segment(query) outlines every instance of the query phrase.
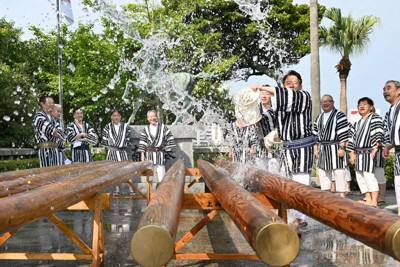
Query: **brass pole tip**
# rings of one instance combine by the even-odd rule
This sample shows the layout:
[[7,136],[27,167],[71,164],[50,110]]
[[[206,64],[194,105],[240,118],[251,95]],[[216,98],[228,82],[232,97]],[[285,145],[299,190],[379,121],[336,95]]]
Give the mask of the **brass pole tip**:
[[163,265],[167,263],[171,258],[173,254],[174,250],[174,241],[171,236],[168,230],[160,226],[156,225],[149,225],[138,229],[132,238],[131,243],[131,253],[134,259],[141,265],[145,267],[158,267]]
[[282,266],[289,265],[297,256],[299,252],[300,247],[300,243],[299,238],[295,230],[288,225],[283,223],[270,223],[262,228],[257,235],[256,240],[256,245],[255,247],[256,253],[259,257],[262,260],[266,263],[273,266]]
[[391,255],[400,261],[400,221],[396,221],[387,231],[385,237],[385,243],[386,247],[389,251],[390,255]]

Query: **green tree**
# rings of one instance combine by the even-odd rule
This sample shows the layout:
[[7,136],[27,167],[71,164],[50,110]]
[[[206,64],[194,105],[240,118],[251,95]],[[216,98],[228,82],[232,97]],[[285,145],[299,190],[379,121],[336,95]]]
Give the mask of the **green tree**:
[[36,92],[34,87],[32,86],[34,73],[31,68],[32,61],[29,60],[32,50],[28,42],[21,40],[22,31],[20,28],[16,28],[13,22],[7,22],[4,18],[0,18],[0,25],[0,59],[0,84],[1,88],[0,93],[0,147],[21,147],[32,146],[34,142],[32,125],[33,111],[36,106]]
[[332,51],[340,53],[341,59],[336,67],[339,74],[340,82],[340,110],[347,115],[347,80],[351,67],[350,55],[364,52],[369,42],[369,38],[373,30],[374,25],[380,22],[379,18],[372,16],[364,16],[358,20],[356,20],[350,15],[346,17],[341,15],[341,10],[337,8],[332,8],[326,11],[325,16],[327,18],[331,21],[331,25],[328,28],[322,27],[323,33],[323,45],[328,46]]

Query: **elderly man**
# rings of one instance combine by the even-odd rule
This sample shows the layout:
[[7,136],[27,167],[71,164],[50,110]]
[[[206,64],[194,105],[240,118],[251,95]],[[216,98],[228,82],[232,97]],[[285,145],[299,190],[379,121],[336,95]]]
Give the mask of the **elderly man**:
[[389,156],[390,149],[395,148],[395,157],[394,161],[395,169],[395,178],[394,180],[397,206],[398,208],[398,214],[400,217],[400,114],[400,81],[390,80],[386,82],[386,83],[383,89],[383,95],[385,99],[391,106],[385,117],[385,130],[384,147],[382,155],[386,160]]
[[33,120],[34,133],[37,144],[39,151],[40,168],[41,167],[57,166],[63,164],[63,160],[59,152],[58,147],[58,139],[65,139],[61,128],[56,122],[53,118],[51,114],[54,108],[54,101],[52,97],[48,96],[43,96],[38,100],[41,106],[41,110],[36,113]]
[[348,138],[348,130],[349,130],[347,117],[341,112],[334,107],[334,101],[331,95],[324,95],[321,99],[321,106],[323,111],[316,119],[314,123],[314,132],[318,137],[318,142],[315,146],[315,158],[318,159],[318,165],[320,182],[322,190],[331,191],[332,181],[335,181],[336,185],[336,190],[341,197],[345,197],[347,189],[346,173],[345,168],[347,166],[347,162],[345,154],[345,148]]
[[[291,70],[283,77],[283,88],[279,87],[274,87],[255,85],[252,86],[253,90],[268,91],[271,95],[272,110],[276,113],[276,119],[278,134],[283,143],[283,149],[285,165],[287,174],[292,180],[303,184],[310,185],[314,153],[314,145],[316,141],[316,137],[312,131],[312,108],[311,95],[307,92],[303,90],[301,75],[295,71]],[[306,216],[299,212],[293,212],[296,219],[292,224],[295,228],[306,226]]]

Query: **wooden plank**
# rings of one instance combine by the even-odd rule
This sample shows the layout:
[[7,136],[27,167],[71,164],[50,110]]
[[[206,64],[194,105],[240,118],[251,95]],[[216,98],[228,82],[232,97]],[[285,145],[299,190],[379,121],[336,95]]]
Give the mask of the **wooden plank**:
[[172,259],[181,260],[250,260],[259,261],[260,259],[257,255],[253,254],[224,254],[204,253],[188,253],[180,254],[181,253],[173,255]]
[[85,260],[89,261],[92,260],[92,255],[88,255],[72,253],[0,253],[0,260]]
[[191,240],[203,227],[217,215],[219,211],[215,210],[214,210],[210,212],[189,231],[178,241],[176,242],[175,247],[175,252],[177,252],[181,250],[183,246]]
[[101,203],[99,199],[98,198],[95,202],[95,207],[93,225],[92,247],[92,251],[93,259],[91,266],[96,267],[100,266],[101,262],[100,255],[101,251],[100,250],[101,245],[99,244],[101,243],[100,236],[100,232],[103,225],[102,224],[102,219],[101,221],[102,214],[101,207]]
[[95,203],[98,198],[100,201],[101,209],[105,210],[109,210],[110,208],[110,194],[108,193],[97,193],[97,194],[85,200],[79,202],[73,205],[66,208],[66,210],[94,210],[95,208]]
[[15,230],[8,232],[4,233],[0,238],[0,246],[1,246],[9,239],[15,234],[15,231],[16,233],[18,229],[15,229]]
[[77,236],[75,232],[74,232],[65,224],[57,217],[53,214],[52,214],[47,217],[53,222],[53,224],[61,230],[79,249],[81,249],[84,254],[91,255],[92,252],[89,246]]
[[187,209],[208,210],[221,209],[221,207],[217,200],[212,193],[185,193],[183,197],[182,208],[180,209],[184,210]]

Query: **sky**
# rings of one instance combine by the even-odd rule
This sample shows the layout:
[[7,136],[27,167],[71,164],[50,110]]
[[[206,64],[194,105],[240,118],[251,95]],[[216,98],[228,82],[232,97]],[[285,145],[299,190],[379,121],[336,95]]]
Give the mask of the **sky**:
[[[328,8],[335,7],[340,8],[344,16],[351,14],[356,19],[366,15],[380,17],[381,24],[375,27],[366,51],[362,54],[350,56],[352,67],[347,82],[348,110],[356,108],[357,102],[361,97],[370,97],[375,103],[375,107],[383,114],[388,110],[389,106],[382,96],[382,89],[387,80],[400,80],[400,18],[399,14],[400,6],[400,0],[319,0],[318,2]],[[22,27],[25,34],[24,38],[30,38],[28,26],[34,25],[47,30],[56,29],[56,0],[1,0],[0,17],[4,17],[8,20],[13,20],[17,27]],[[325,47],[320,47],[321,94],[331,94],[335,100],[335,106],[339,108],[340,83],[338,74],[335,67],[341,58],[337,52],[333,52]],[[87,21],[96,22],[100,15],[85,7],[77,0],[71,0],[75,21],[70,27],[76,27],[78,21]],[[286,70],[294,69],[302,75],[304,89],[310,91],[310,56],[305,56],[297,66],[289,66]],[[232,92],[236,92],[241,88],[246,87],[254,83],[275,85],[275,82],[265,77],[251,77],[248,81],[238,82],[231,84]],[[118,5],[139,1],[131,0],[112,0],[113,4]],[[308,4],[310,0],[294,0],[294,3],[303,4]],[[322,24],[329,27],[329,21],[325,19]]]

